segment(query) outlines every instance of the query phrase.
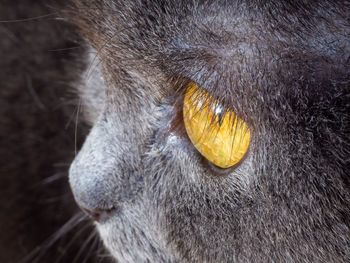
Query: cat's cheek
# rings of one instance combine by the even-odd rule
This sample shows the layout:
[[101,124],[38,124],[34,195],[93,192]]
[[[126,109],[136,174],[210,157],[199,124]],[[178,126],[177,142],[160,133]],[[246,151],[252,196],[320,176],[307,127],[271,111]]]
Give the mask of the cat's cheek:
[[[162,231],[157,238],[157,244],[165,243],[167,254],[172,255],[177,258],[184,258],[188,250],[196,251],[200,254],[211,246],[211,240],[226,240],[221,244],[217,243],[217,247],[230,247],[229,242],[234,243],[233,237],[223,238],[227,233],[227,229],[221,227],[226,220],[231,221],[238,220],[235,212],[241,208],[245,208],[244,204],[250,199],[252,184],[255,179],[253,161],[256,157],[253,153],[249,153],[239,166],[228,174],[220,175],[212,171],[204,162],[203,158],[190,142],[182,137],[171,134],[164,140],[155,140],[159,142],[147,153],[145,161],[150,170],[145,178],[145,190],[147,197],[150,201],[151,214],[157,214],[158,231]],[[224,211],[228,217],[221,220],[213,220],[216,211]],[[207,218],[211,223],[207,231],[202,227]],[[218,227],[214,234],[210,229],[213,225]],[[255,147],[253,142],[252,149]]]

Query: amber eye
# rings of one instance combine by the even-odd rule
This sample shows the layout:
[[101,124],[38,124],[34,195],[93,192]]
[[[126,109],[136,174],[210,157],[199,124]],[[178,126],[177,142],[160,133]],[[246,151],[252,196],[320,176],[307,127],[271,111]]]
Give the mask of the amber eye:
[[192,81],[187,89],[184,101],[183,114],[186,131],[195,148],[208,160],[217,166],[223,168],[228,168],[238,163],[243,158],[247,151],[249,146],[251,134],[248,125],[233,112],[229,110],[225,110],[216,99],[211,96],[207,91],[197,86]]

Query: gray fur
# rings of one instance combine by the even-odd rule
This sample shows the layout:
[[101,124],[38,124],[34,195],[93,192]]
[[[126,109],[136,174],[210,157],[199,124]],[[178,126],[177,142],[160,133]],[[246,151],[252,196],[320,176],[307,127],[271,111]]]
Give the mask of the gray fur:
[[[167,1],[73,0],[62,14],[78,31],[98,57],[86,55],[90,59],[83,80],[90,76],[93,80],[87,85],[77,85],[85,114],[81,115],[93,126],[85,142],[70,168],[69,181],[77,203],[88,210],[105,211],[96,226],[106,247],[118,262],[350,262],[350,182],[349,178],[350,130],[350,66],[350,3],[345,1]],[[224,107],[232,109],[252,127],[252,140],[248,154],[238,167],[224,171],[214,168],[195,149],[184,132],[182,120],[178,116],[188,80],[196,82],[216,97]]]
[[[305,2],[205,1],[97,1],[80,3],[76,1],[77,16],[73,19],[92,46],[96,49],[103,68],[107,98],[105,108],[70,169],[70,182],[78,203],[90,209],[112,209],[106,219],[96,225],[105,244],[112,254],[121,262],[346,262],[350,261],[349,200],[349,49],[349,3],[324,1]],[[216,175],[190,143],[187,137],[168,128],[173,125],[174,101],[182,98],[185,88],[182,78],[192,79],[216,96],[225,106],[234,110],[253,127],[253,140],[248,156],[240,166],[225,175]]]

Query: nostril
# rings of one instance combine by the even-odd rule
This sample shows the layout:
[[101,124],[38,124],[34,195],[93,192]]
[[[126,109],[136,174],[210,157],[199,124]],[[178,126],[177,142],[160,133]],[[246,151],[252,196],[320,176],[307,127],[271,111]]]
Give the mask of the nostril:
[[88,216],[92,219],[97,222],[105,221],[109,216],[113,209],[103,210],[99,209],[95,209],[91,210],[81,206],[78,207]]

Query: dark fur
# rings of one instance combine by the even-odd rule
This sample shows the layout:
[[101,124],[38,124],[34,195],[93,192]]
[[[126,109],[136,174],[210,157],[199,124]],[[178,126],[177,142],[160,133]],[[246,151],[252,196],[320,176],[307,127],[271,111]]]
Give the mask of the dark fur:
[[[121,262],[263,262],[350,262],[350,183],[349,179],[350,127],[350,66],[350,5],[348,1],[82,1],[76,0],[64,9],[63,16],[77,28],[81,34],[96,51],[98,57],[82,78],[88,84],[77,85],[87,120],[93,127],[82,149],[71,166],[70,181],[75,198],[80,205],[91,210],[105,211],[97,227],[107,248]],[[245,160],[235,169],[220,173],[202,158],[181,130],[181,103],[188,80],[195,81],[250,124],[253,134],[250,150]],[[88,78],[99,79],[101,70],[104,81],[89,85]],[[73,76],[65,82],[74,83],[75,71],[69,71]]]

